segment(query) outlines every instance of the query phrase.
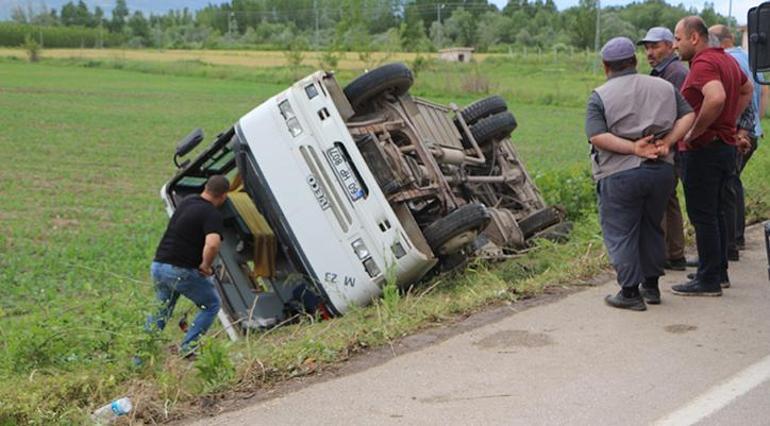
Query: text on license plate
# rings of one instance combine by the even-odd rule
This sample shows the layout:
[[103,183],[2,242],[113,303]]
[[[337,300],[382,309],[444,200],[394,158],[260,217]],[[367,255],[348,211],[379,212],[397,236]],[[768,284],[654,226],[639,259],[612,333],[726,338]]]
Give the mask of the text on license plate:
[[334,147],[327,150],[327,154],[330,162],[340,183],[345,189],[347,194],[353,202],[365,196],[361,185],[346,158],[339,148]]

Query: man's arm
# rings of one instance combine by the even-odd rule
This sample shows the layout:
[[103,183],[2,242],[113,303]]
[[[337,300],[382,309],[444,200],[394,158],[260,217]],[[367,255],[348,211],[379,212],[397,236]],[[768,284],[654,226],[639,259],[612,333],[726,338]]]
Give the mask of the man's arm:
[[724,87],[719,80],[712,80],[705,84],[701,90],[703,96],[703,100],[700,112],[696,118],[692,128],[686,136],[684,140],[686,144],[690,144],[690,142],[704,133],[708,128],[719,116],[723,109],[726,98]]
[[608,132],[592,136],[590,139],[592,145],[603,150],[628,155],[636,155],[643,158],[654,159],[658,158],[657,148],[652,142],[654,135],[650,135],[637,140],[633,141],[616,136]]
[[748,105],[750,104],[753,93],[753,85],[750,79],[747,78],[745,82],[740,89],[737,107],[738,112],[735,118],[737,121],[743,111],[747,109]]
[[683,138],[692,126],[695,119],[695,112],[689,112],[675,121],[674,125],[671,131],[658,141],[656,144],[659,147],[658,156],[664,156],[668,155],[670,149],[675,143]]
[[221,242],[221,236],[216,233],[208,233],[205,238],[205,242],[202,255],[202,261],[198,271],[207,276],[212,275],[212,264],[219,250]]

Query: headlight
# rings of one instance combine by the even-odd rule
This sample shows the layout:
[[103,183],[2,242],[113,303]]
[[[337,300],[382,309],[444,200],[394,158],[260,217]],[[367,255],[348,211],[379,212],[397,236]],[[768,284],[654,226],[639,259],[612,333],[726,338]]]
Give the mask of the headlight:
[[404,248],[401,244],[400,242],[396,242],[396,243],[392,245],[391,249],[397,259],[399,259],[404,256],[406,252]]
[[372,258],[367,258],[363,263],[364,266],[367,272],[372,278],[377,276],[381,273],[375,262]]
[[283,117],[287,120],[291,118],[295,117],[293,110],[290,105],[288,100],[284,100],[283,102],[279,103],[279,109]]
[[362,239],[356,239],[352,244],[353,249],[356,254],[360,260],[363,260],[370,256],[370,254]]
[[301,134],[303,130],[299,122],[296,117],[293,117],[287,120],[288,129],[292,135],[292,136],[296,137]]

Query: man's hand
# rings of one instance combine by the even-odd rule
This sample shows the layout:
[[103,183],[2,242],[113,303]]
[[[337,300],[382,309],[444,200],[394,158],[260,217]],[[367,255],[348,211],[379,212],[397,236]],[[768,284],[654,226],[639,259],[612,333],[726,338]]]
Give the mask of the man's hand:
[[745,155],[750,151],[751,147],[751,142],[750,137],[747,130],[743,129],[739,129],[736,135],[737,149],[740,153]]
[[203,275],[207,277],[213,275],[213,270],[211,266],[212,265],[207,265],[202,263],[198,268],[199,272]]
[[654,137],[653,135],[649,135],[637,140],[633,142],[633,154],[642,158],[651,159],[658,159],[658,152],[659,148],[652,142]]
[[658,157],[665,157],[669,154],[670,150],[670,146],[662,139],[658,139],[660,140],[656,140],[655,145],[657,148],[657,153]]

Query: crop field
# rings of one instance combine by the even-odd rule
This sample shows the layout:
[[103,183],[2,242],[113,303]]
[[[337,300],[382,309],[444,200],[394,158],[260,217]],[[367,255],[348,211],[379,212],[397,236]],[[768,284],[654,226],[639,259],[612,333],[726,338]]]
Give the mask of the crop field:
[[[208,141],[252,108],[290,85],[297,71],[280,64],[271,69],[246,63],[177,59],[164,63],[148,58],[51,58],[32,65],[11,56],[0,60],[0,266],[0,423],[80,423],[91,409],[125,393],[135,401],[137,421],[163,421],[202,411],[202,399],[266,387],[283,380],[312,373],[374,345],[381,345],[432,324],[447,321],[490,304],[510,303],[539,292],[544,284],[577,283],[606,267],[597,230],[582,121],[585,99],[602,78],[592,74],[586,61],[532,60],[528,62],[495,57],[473,65],[442,65],[430,62],[419,67],[414,94],[462,106],[491,93],[502,93],[520,125],[511,138],[548,199],[564,204],[577,223],[573,241],[557,247],[545,242],[522,259],[495,265],[476,264],[464,275],[442,278],[405,295],[387,294],[383,301],[326,323],[309,320],[230,344],[215,325],[198,360],[192,364],[169,355],[165,348],[182,337],[174,322],[189,305],[180,302],[175,318],[160,338],[148,336],[142,329],[146,313],[155,308],[148,268],[167,218],[158,194],[162,184],[174,173],[172,154],[176,141],[196,126],[205,129]],[[752,217],[765,217],[770,211],[770,152],[761,145],[744,177]],[[344,84],[361,71],[354,63],[338,74]],[[300,71],[309,73],[314,65],[308,63]]]

